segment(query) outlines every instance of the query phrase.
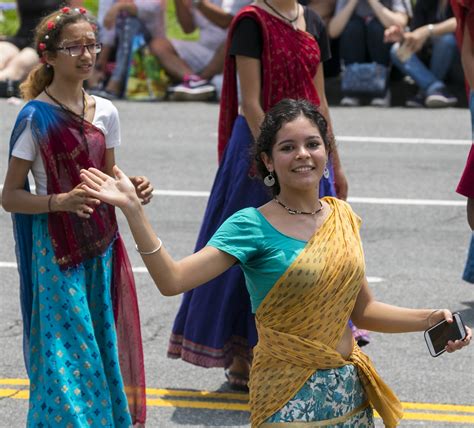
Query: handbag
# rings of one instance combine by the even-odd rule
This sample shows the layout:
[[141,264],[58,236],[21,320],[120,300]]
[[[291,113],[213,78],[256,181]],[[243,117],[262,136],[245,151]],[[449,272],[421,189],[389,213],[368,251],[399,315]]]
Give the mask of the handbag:
[[374,62],[370,63],[354,63],[346,66],[343,72],[341,86],[342,91],[344,95],[353,96],[358,96],[365,95],[373,97],[381,97],[385,95],[388,81],[389,68],[385,66]]
[[124,94],[127,100],[143,101],[162,100],[166,97],[169,80],[164,70],[159,63],[157,59],[150,51],[143,35],[139,34],[133,38],[129,62],[128,74]]

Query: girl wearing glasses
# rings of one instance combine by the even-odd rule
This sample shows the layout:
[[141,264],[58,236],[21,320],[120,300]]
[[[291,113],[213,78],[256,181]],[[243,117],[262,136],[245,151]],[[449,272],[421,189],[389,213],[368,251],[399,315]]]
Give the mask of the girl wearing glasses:
[[[106,99],[89,96],[83,89],[83,81],[90,77],[101,46],[96,40],[96,27],[84,9],[63,8],[45,18],[37,27],[35,45],[42,62],[31,72],[21,88],[23,97],[28,101],[18,116],[11,138],[10,159],[2,196],[3,208],[12,213],[21,287],[20,291],[24,329],[25,361],[30,380],[30,403],[27,426],[49,426],[54,423],[66,427],[106,426],[123,427],[145,422],[145,388],[143,356],[136,291],[130,264],[117,227],[117,221],[112,207],[88,196],[81,187],[80,170],[93,166],[110,175],[114,164],[114,148],[120,144],[120,129],[117,109]],[[153,189],[145,177],[130,177],[143,204],[149,202]],[[27,176],[30,171],[34,177],[36,194],[30,193]],[[127,311],[122,310],[126,301]]]

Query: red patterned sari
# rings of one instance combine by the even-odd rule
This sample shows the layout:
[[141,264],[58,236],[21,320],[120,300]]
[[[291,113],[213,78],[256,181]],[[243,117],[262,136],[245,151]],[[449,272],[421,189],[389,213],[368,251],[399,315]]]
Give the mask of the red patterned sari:
[[[261,60],[262,84],[261,100],[262,108],[266,112],[274,105],[284,98],[303,99],[309,100],[316,105],[320,105],[320,100],[313,82],[320,63],[320,48],[313,36],[306,32],[295,29],[278,18],[255,6],[247,6],[236,15],[230,27],[227,42],[227,50],[229,50],[233,33],[239,21],[246,17],[251,17],[259,24],[262,34],[263,48]],[[235,56],[227,55],[224,69],[224,81],[220,105],[218,148],[219,160],[220,160],[231,134],[234,122],[238,113],[238,102],[236,68]]]

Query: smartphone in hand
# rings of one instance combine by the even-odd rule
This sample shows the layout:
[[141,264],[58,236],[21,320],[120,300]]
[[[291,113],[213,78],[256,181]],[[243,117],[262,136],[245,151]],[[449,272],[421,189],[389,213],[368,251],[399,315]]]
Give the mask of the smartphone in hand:
[[427,344],[430,353],[434,358],[445,352],[448,341],[462,340],[466,338],[467,333],[460,315],[458,312],[453,312],[453,322],[449,323],[445,320],[441,321],[428,329],[424,333],[425,340]]

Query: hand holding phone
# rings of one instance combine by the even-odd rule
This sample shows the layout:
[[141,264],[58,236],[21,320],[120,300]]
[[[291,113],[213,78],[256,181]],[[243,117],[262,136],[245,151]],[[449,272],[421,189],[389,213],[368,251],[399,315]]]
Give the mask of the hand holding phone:
[[470,343],[471,333],[469,328],[464,325],[459,312],[455,312],[452,314],[453,322],[449,323],[446,319],[442,320],[425,331],[424,335],[430,354],[434,357],[436,357],[447,351],[448,342],[462,341],[466,340],[467,341],[466,345]]

